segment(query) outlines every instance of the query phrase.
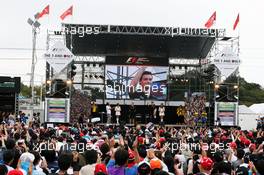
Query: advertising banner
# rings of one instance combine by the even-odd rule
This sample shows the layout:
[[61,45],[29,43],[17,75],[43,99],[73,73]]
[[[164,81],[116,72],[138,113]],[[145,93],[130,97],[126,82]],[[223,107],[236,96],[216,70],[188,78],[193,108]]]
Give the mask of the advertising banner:
[[227,47],[225,47],[216,57],[213,61],[213,64],[220,70],[221,74],[221,76],[224,76],[226,78],[230,75],[237,69],[240,64],[240,60],[237,54],[234,53],[231,48]]
[[54,45],[48,52],[44,54],[44,56],[46,60],[54,70],[56,73],[60,73],[67,65],[73,61],[73,59],[74,55],[71,52],[62,42],[59,41],[54,44]]

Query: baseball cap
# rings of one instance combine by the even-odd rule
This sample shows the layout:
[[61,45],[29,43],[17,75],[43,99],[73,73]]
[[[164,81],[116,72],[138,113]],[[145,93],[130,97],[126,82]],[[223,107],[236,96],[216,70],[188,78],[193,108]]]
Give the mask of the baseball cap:
[[203,157],[200,162],[201,167],[206,170],[211,170],[213,166],[213,161],[211,159],[207,157]]
[[161,137],[159,141],[160,141],[160,143],[166,142],[166,139],[163,137]]
[[143,162],[139,164],[138,167],[138,173],[139,175],[143,175],[150,174],[151,168],[150,170],[150,166],[147,162]]
[[222,141],[226,141],[227,139],[227,138],[224,134],[221,138]]
[[96,164],[94,174],[101,173],[107,174],[107,170],[105,164]]
[[252,138],[253,136],[253,132],[251,131],[248,132],[248,137]]
[[256,148],[256,144],[250,144],[249,149],[251,152],[255,150]]
[[251,140],[245,139],[244,141],[244,145],[249,146],[251,142],[249,141]]
[[23,153],[20,157],[21,162],[33,162],[35,158],[35,156],[31,153],[25,152],[27,153]]
[[230,145],[231,148],[236,149],[237,148],[237,144],[235,142],[231,142]]
[[129,149],[128,151],[129,155],[129,160],[134,160],[135,158],[135,156],[132,150]]
[[145,143],[144,142],[144,138],[142,137],[138,137],[138,142],[141,144]]
[[150,167],[152,170],[157,169],[161,169],[162,168],[161,163],[159,159],[152,159],[150,162]]
[[23,172],[19,170],[13,170],[9,171],[8,175],[23,175]]

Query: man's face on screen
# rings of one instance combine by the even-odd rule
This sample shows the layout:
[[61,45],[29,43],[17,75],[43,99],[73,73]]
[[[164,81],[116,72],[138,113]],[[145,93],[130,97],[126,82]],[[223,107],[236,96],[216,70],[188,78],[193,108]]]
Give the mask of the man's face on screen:
[[151,86],[153,78],[154,77],[150,74],[145,74],[144,76],[143,74],[140,84],[145,91],[148,91]]

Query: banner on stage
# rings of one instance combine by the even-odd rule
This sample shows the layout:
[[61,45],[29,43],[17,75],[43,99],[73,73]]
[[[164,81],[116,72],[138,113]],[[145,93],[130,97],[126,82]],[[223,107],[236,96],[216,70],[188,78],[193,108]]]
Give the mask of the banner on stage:
[[241,61],[240,60],[238,55],[234,52],[233,52],[231,48],[227,47],[225,47],[216,57],[213,61],[213,64],[218,68],[221,73],[221,75],[225,77],[226,78],[232,74],[238,67],[239,66]]
[[53,47],[50,48],[48,52],[44,54],[44,56],[46,60],[54,70],[56,73],[60,73],[66,66],[73,61],[74,56],[71,52],[62,42],[59,41],[55,43]]

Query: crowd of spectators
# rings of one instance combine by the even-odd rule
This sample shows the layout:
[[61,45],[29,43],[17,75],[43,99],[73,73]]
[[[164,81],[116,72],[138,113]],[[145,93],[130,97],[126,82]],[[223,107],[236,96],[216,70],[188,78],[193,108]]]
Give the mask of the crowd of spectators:
[[[194,122],[197,125],[198,122],[206,124],[206,115],[203,114],[205,114],[206,100],[206,96],[202,94],[198,94],[200,95],[192,95],[190,98],[186,99],[185,104],[186,109],[187,113],[187,120]],[[192,122],[187,122],[190,123]]]
[[91,101],[87,94],[84,93],[79,90],[73,90],[71,94],[71,102],[70,117],[71,115],[70,122],[72,123],[78,121],[78,120],[82,114],[83,119],[85,120],[89,119],[88,118],[91,114]]
[[238,128],[225,129],[218,127],[213,128],[205,127],[192,127],[177,128],[173,127],[157,126],[150,124],[140,126],[130,127],[123,125],[117,125],[101,126],[90,123],[84,124],[74,123],[68,126],[61,125],[49,127],[30,121],[28,125],[20,122],[8,124],[3,122],[0,126],[0,175],[7,175],[21,174],[36,175],[54,174],[107,175],[165,175],[174,174],[178,175],[205,174],[250,174],[254,173],[258,175],[264,174],[264,154],[263,149],[264,133],[261,129],[252,131],[243,131]]

